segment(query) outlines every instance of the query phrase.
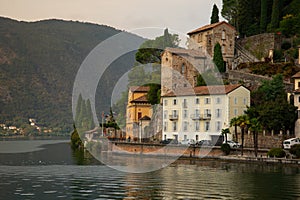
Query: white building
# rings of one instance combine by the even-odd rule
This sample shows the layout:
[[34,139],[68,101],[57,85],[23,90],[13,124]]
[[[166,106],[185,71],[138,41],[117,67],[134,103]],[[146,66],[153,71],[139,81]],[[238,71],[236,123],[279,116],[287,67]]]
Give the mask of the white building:
[[[163,110],[163,131],[162,135],[163,139],[177,139],[179,142],[188,139],[193,139],[197,141],[203,140],[203,139],[216,141],[214,140],[219,137],[223,128],[228,128],[231,119],[237,116],[244,114],[244,112],[250,104],[250,90],[241,85],[221,85],[217,86],[203,86],[195,87],[193,93],[187,90],[179,92],[175,95],[172,91],[162,96]],[[231,138],[232,134],[227,137]]]

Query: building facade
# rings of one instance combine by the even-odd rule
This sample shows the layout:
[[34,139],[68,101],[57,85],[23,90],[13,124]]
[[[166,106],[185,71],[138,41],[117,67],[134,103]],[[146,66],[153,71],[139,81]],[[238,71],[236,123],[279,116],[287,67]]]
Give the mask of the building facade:
[[146,86],[134,86],[129,88],[128,97],[128,101],[126,113],[126,138],[136,139],[140,139],[142,131],[141,130],[148,125],[149,125],[150,119],[151,121],[150,116],[152,116],[152,112],[151,105],[148,101],[147,96],[148,90],[149,92],[150,87]]
[[213,64],[206,54],[198,50],[185,49],[177,48],[166,48],[161,56],[161,67],[162,65],[161,74],[161,86],[162,84],[161,93],[162,96],[166,94],[171,91],[175,91],[179,89],[186,88],[192,88],[196,86],[197,82],[197,76],[201,73],[214,68]]
[[236,34],[236,29],[225,21],[221,21],[223,22],[220,22],[203,26],[188,33],[190,39],[188,48],[207,52],[209,55],[213,57],[214,53],[214,47],[218,42],[221,46],[222,50],[223,58],[226,63],[228,68],[231,68],[234,57],[235,42]]
[[241,85],[222,85],[218,86],[200,86],[194,88],[194,93],[191,94],[189,90],[176,95],[172,92],[169,93],[162,96],[163,108],[163,128],[162,135],[163,139],[175,139],[179,141],[190,139],[194,139],[195,141],[206,140],[213,140],[213,138],[218,138],[221,134],[221,129],[229,127],[230,120],[234,117],[242,115],[250,104],[250,90]]
[[298,108],[297,110],[298,118],[295,124],[295,137],[300,137],[300,72],[296,73],[292,78],[294,79],[294,89],[293,93],[294,97],[294,106]]

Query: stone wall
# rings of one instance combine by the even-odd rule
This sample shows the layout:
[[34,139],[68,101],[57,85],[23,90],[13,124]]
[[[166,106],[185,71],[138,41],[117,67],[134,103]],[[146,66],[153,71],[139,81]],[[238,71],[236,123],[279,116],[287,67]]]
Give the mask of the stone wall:
[[261,34],[248,37],[244,38],[241,38],[237,40],[237,43],[242,46],[246,49],[256,57],[260,60],[263,58],[268,56],[270,48],[271,49],[280,49],[281,47],[281,36],[273,33],[263,33],[265,34]]
[[[273,136],[269,135],[265,135],[259,134],[258,139],[258,148],[263,149],[280,148],[282,148],[282,143],[285,138],[283,135],[275,135]],[[251,134],[245,134],[244,137],[244,147],[249,148],[253,148],[253,135]],[[238,142],[241,143],[241,135],[239,134],[238,138]]]
[[[235,70],[231,70],[227,72],[228,74],[228,78],[231,83],[242,83],[247,87],[251,89],[254,89],[261,85],[262,81],[266,81],[271,80],[273,79],[270,77],[269,77],[258,75],[248,73]],[[291,83],[285,82],[285,85],[286,91],[293,91],[293,84]]]

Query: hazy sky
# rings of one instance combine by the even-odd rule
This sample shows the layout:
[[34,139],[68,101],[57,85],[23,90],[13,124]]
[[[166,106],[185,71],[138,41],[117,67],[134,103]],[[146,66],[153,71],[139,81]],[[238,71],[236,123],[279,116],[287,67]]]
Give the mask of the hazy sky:
[[209,23],[212,9],[214,2],[218,7],[220,11],[222,7],[222,0],[136,0],[79,0],[0,0],[0,15],[3,16],[19,20],[30,21],[53,18],[69,20],[76,20],[84,22],[89,22],[108,25],[123,30],[130,31],[137,28],[152,27],[163,28],[167,27],[170,29],[186,34],[187,32]]

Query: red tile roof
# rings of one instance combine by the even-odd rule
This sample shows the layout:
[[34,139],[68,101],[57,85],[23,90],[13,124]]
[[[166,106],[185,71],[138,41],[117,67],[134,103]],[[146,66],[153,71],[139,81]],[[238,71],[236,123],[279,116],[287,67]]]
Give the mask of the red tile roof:
[[194,88],[194,91],[188,90],[176,91],[176,95],[173,91],[166,94],[164,97],[185,96],[194,95],[214,95],[223,94],[227,94],[233,91],[241,86],[243,86],[239,84],[234,84],[236,85],[225,85],[207,86],[199,86]]
[[297,72],[296,74],[291,77],[293,78],[300,78],[300,72]]
[[128,89],[132,92],[148,92],[150,89],[150,87],[148,86],[132,86]]
[[230,28],[235,29],[233,26],[228,23],[224,21],[220,22],[219,22],[212,24],[206,25],[194,30],[187,33],[189,35],[191,35],[195,33],[206,31],[214,28],[222,24],[225,24],[229,26]]

